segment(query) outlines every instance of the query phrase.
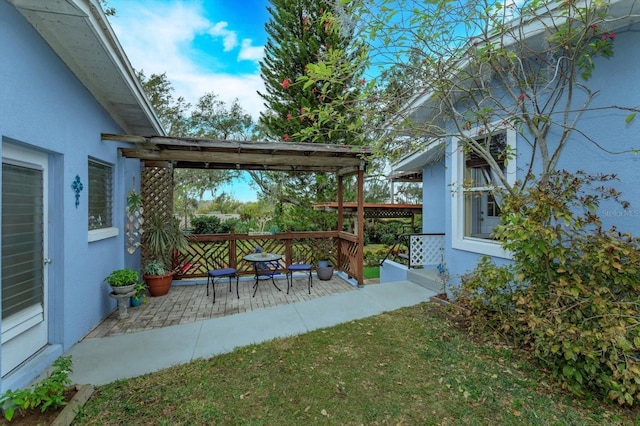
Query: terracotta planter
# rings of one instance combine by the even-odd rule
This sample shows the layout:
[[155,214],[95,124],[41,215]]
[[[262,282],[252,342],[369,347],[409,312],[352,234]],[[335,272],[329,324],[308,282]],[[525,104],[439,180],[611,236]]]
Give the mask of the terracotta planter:
[[148,288],[151,297],[165,296],[168,293],[171,286],[173,276],[173,272],[158,276],[154,275],[144,275],[144,280]]

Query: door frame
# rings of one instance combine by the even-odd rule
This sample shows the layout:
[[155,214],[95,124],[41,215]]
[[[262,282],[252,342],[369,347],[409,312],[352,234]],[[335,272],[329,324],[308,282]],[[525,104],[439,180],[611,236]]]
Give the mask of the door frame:
[[[1,341],[3,346],[1,364],[2,377],[9,375],[50,343],[50,305],[50,292],[49,269],[48,265],[43,263],[43,306],[28,308],[9,318],[14,322],[9,330],[3,330],[1,334]],[[49,200],[50,188],[50,156],[45,152],[8,143],[3,140],[2,147],[2,162],[42,170],[43,190],[43,250],[42,254],[43,260],[48,258],[49,250],[49,228],[50,222],[49,218],[50,212]],[[10,366],[6,367],[4,345],[10,343],[14,346],[14,356],[20,360],[13,360]],[[32,348],[22,348],[28,344],[32,344]],[[0,329],[4,329],[3,324],[0,318]],[[37,343],[33,343],[32,339],[37,339]],[[42,319],[37,318],[42,314]]]

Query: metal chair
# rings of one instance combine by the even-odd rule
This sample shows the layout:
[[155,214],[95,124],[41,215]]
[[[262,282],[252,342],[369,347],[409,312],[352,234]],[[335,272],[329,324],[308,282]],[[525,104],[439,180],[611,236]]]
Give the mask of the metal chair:
[[287,277],[287,294],[289,294],[289,290],[293,285],[293,272],[299,272],[306,271],[308,274],[308,290],[310,295],[310,290],[312,286],[312,265],[308,264],[303,264],[292,264],[288,266],[286,275]]
[[229,268],[225,268],[210,270],[208,271],[207,290],[207,297],[209,294],[209,284],[211,283],[212,288],[213,292],[213,303],[215,303],[216,294],[215,289],[215,280],[220,278],[227,277],[229,278],[229,290],[231,293],[231,279],[234,278],[236,279],[236,289],[238,300],[239,298],[239,294],[238,285],[239,277],[235,268],[227,267]]

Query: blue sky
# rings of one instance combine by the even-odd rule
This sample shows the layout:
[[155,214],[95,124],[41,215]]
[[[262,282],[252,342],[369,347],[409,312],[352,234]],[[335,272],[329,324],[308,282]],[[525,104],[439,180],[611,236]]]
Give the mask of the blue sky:
[[[133,67],[144,71],[146,75],[165,72],[175,91],[174,96],[182,96],[189,102],[194,103],[207,92],[214,92],[223,100],[229,103],[237,98],[241,106],[257,120],[264,105],[256,91],[264,91],[258,62],[263,56],[263,49],[267,36],[263,26],[269,19],[266,0],[109,0],[108,5],[116,8],[116,17],[110,17],[111,24]],[[256,194],[244,179],[222,189],[241,201],[256,200]]]

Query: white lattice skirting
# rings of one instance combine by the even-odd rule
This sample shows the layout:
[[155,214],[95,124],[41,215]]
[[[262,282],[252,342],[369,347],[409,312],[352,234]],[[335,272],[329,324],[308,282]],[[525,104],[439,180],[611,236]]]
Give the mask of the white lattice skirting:
[[432,265],[435,266],[444,262],[444,251],[445,235],[411,235],[409,240],[410,246],[409,252],[410,252],[409,266],[411,267]]

